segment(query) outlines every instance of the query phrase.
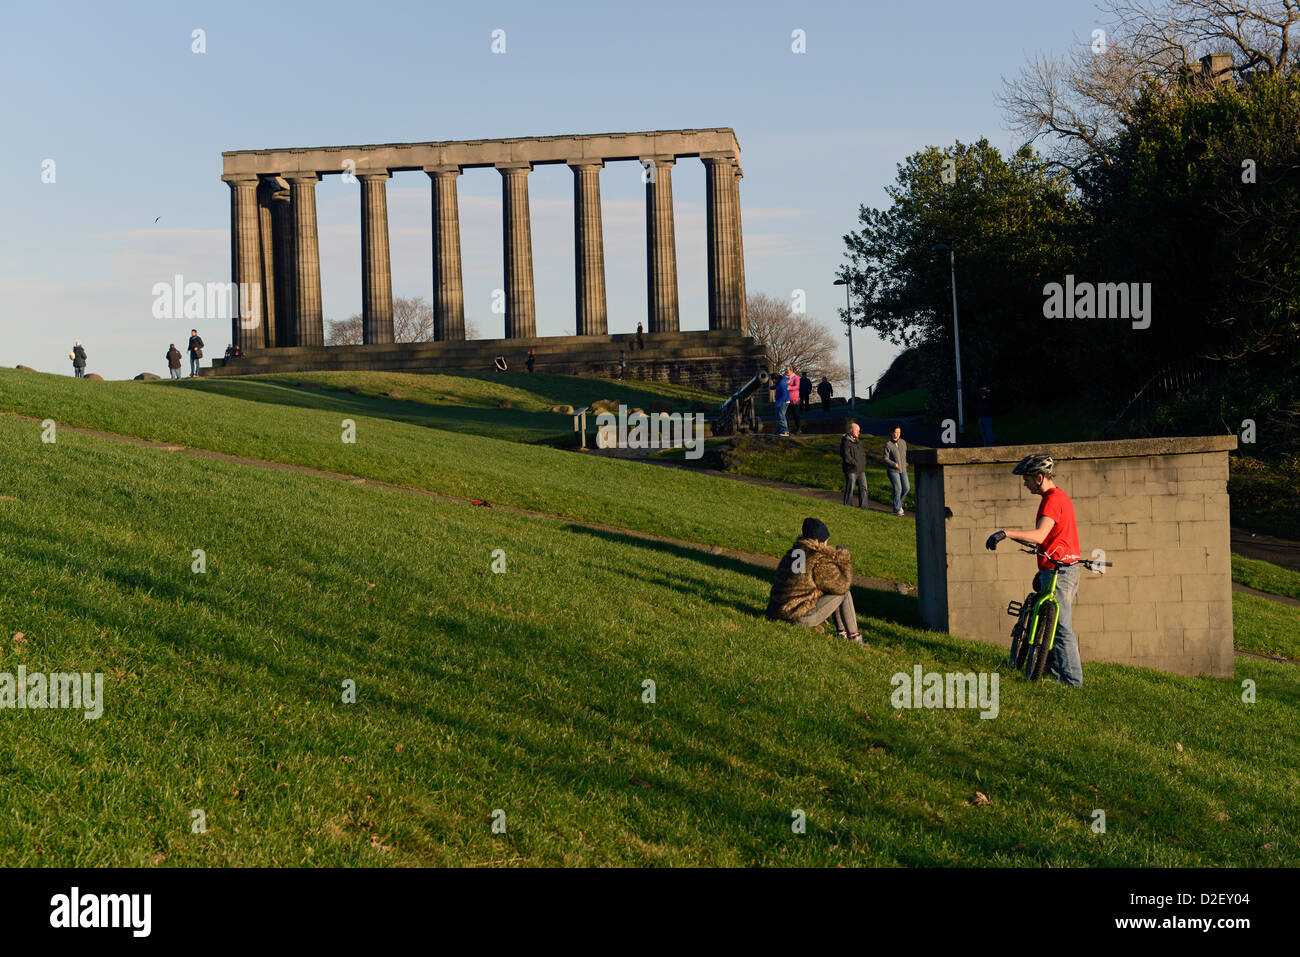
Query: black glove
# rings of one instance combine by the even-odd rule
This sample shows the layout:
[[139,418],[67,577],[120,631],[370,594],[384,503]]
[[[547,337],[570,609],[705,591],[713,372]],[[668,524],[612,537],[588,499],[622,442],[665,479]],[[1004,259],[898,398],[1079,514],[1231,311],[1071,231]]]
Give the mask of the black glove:
[[996,550],[997,544],[1001,541],[1006,538],[1006,533],[1001,529],[990,535],[986,542],[986,548],[989,550]]

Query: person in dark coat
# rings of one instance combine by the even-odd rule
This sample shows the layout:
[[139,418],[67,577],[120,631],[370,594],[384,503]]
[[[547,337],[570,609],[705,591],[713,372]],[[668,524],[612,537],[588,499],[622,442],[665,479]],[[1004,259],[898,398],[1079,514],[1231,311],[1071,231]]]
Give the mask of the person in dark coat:
[[85,375],[85,370],[87,362],[87,354],[79,339],[75,341],[74,350],[69,354],[73,361],[75,378],[83,378]]
[[866,457],[865,450],[859,438],[860,426],[855,422],[850,424],[846,433],[841,439],[840,452],[845,480],[843,503],[846,507],[852,504],[853,487],[857,486],[860,508],[867,508],[867,485],[865,477]]
[[809,410],[813,386],[811,380],[805,372],[800,379],[800,401],[801,411],[805,413]]
[[181,379],[180,371],[182,355],[174,343],[171,343],[165,357],[168,363],[169,372],[172,379]]
[[534,371],[535,361],[535,348],[530,348],[525,364],[528,372],[531,373]]
[[191,377],[199,375],[199,361],[202,356],[203,340],[199,336],[196,329],[192,329],[187,348],[190,356]]
[[643,326],[642,322],[637,322],[636,339],[637,348],[643,350],[645,346],[643,335]]
[[823,407],[824,412],[829,413],[830,409],[831,398],[833,394],[833,388],[829,380],[824,376],[817,388]]
[[991,391],[987,385],[981,385],[977,391],[977,402],[976,402],[978,421],[982,444],[987,447],[995,445],[993,430]]

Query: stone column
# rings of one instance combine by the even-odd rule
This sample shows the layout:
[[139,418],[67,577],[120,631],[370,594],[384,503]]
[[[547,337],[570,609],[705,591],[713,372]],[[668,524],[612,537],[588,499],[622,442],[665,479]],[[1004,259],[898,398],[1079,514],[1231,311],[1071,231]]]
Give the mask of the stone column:
[[527,177],[532,168],[530,163],[511,163],[496,165],[503,178],[503,237],[506,307],[505,338],[531,338],[536,336],[536,324],[530,220]]
[[294,275],[293,257],[294,251],[292,209],[289,188],[276,188],[271,197],[271,214],[274,243],[274,271],[276,308],[275,319],[275,344],[280,347],[297,345],[294,335],[296,324],[294,302]]
[[[232,340],[246,352],[259,348],[263,342],[261,278],[262,270],[257,197],[258,176],[235,176],[227,180],[231,190],[231,238],[233,294],[231,307],[232,319]],[[241,290],[247,290],[247,294],[241,295]],[[247,302],[247,309],[242,303]]]
[[263,295],[262,304],[264,318],[262,344],[269,348],[277,346],[276,329],[278,317],[276,307],[276,270],[272,204],[275,187],[270,181],[262,180],[257,190],[259,221],[259,236],[262,263],[261,278]]
[[647,180],[646,185],[647,280],[648,284],[648,331],[652,333],[663,332],[677,332],[679,328],[679,309],[671,173],[676,158],[670,156],[642,157]]
[[360,181],[363,321],[363,344],[392,343],[394,339],[393,316],[393,304],[386,191],[386,183],[390,174],[385,170],[357,174]]
[[732,205],[738,273],[738,297],[740,308],[740,323],[739,328],[742,335],[748,336],[747,307],[747,294],[746,290],[741,207],[739,195],[739,184],[744,174],[737,162],[734,168],[734,178],[732,182]]
[[432,209],[433,305],[435,340],[463,340],[465,336],[464,301],[459,224],[457,182],[461,168],[453,165],[423,168],[431,180],[432,194]]
[[739,256],[737,246],[736,216],[733,208],[735,175],[734,157],[711,155],[702,158],[705,165],[709,323],[709,330],[740,330],[742,321]]
[[296,310],[294,320],[294,344],[301,346],[323,346],[324,339],[319,252],[315,194],[315,186],[320,177],[317,173],[297,173],[287,177],[290,184],[293,225],[294,255],[294,298]]
[[576,314],[576,335],[607,335],[607,307],[599,174],[604,165],[602,161],[569,163],[574,175],[575,292]]

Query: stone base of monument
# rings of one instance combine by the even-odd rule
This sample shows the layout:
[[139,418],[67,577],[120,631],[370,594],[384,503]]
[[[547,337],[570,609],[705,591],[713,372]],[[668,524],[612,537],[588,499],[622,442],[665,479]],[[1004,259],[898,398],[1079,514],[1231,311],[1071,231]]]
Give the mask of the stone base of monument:
[[358,371],[442,372],[447,371],[493,372],[501,357],[509,372],[525,372],[529,349],[535,349],[535,372],[619,379],[620,351],[626,364],[623,378],[645,381],[663,381],[720,392],[732,392],[767,364],[763,347],[754,340],[732,331],[708,330],[687,332],[644,334],[644,348],[638,348],[635,334],[451,341],[350,346],[299,346],[252,351],[224,366],[218,358],[212,367],[200,370],[203,376],[233,376],[283,372]]

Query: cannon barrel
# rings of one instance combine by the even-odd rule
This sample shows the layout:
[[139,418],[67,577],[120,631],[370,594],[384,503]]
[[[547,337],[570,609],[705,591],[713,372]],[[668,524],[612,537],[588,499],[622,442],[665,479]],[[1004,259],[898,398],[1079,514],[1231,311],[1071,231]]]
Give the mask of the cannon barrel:
[[770,376],[767,370],[761,370],[728,398],[722,405],[723,410],[727,409],[731,404],[742,401],[763,387],[767,386],[770,381]]

